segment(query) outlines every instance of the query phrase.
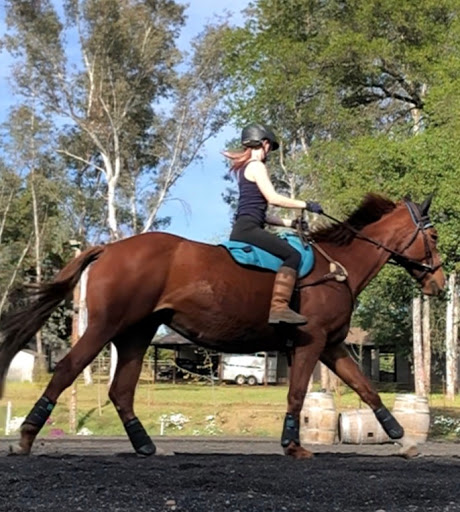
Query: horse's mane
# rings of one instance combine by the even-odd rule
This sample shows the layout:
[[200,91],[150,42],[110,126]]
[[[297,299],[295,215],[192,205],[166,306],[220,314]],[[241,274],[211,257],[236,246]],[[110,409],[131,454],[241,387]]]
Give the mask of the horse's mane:
[[350,244],[356,235],[343,224],[345,224],[359,231],[366,226],[379,220],[383,215],[392,211],[396,208],[396,204],[392,201],[377,194],[370,193],[365,196],[360,205],[348,218],[344,223],[336,224],[320,229],[312,234],[313,239],[318,242],[328,242],[337,245],[346,245]]

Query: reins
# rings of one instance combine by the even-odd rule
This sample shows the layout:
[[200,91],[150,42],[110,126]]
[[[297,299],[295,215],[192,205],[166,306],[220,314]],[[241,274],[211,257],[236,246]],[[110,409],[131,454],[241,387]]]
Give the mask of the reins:
[[[427,216],[423,217],[410,201],[406,200],[405,204],[416,227],[412,237],[401,252],[393,250],[380,242],[363,234],[352,226],[350,226],[347,222],[341,221],[328,214],[322,213],[325,217],[343,226],[350,231],[355,234],[357,238],[368,242],[379,248],[384,250],[391,254],[389,263],[409,269],[419,270],[424,272],[422,279],[428,273],[433,272],[440,268],[441,264],[435,266],[431,263],[432,259],[432,255],[428,243],[426,236],[425,229],[432,227],[431,222]],[[414,242],[420,231],[423,234],[425,247],[425,258],[431,261],[429,265],[410,258],[403,254]]]
[[[427,273],[435,272],[442,264],[434,265],[432,262],[433,258],[429,246],[425,230],[432,226],[428,216],[421,214],[416,206],[410,200],[405,200],[405,204],[411,216],[416,228],[410,240],[400,252],[392,249],[380,242],[372,238],[362,234],[359,230],[350,225],[346,221],[341,221],[330,215],[324,212],[321,215],[351,231],[356,237],[369,243],[389,253],[390,257],[388,263],[400,266],[409,270],[417,270],[423,273],[415,278],[420,282],[423,280]],[[304,219],[305,210],[298,219],[297,230],[300,238],[305,246],[311,245],[330,263],[330,272],[313,282],[303,284],[298,287],[300,289],[309,286],[313,286],[329,280],[334,280],[347,283],[348,273],[345,267],[340,263],[329,256],[312,237],[308,229],[308,225]],[[425,250],[425,258],[431,263],[425,264],[408,257],[403,254],[415,241],[420,231],[423,235]],[[306,224],[307,230],[302,229]]]

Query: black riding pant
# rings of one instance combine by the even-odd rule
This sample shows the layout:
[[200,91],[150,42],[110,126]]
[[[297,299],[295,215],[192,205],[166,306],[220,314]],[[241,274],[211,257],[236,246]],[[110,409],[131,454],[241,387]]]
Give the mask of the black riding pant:
[[236,221],[234,225],[230,236],[230,240],[248,243],[258,247],[270,253],[279,258],[283,261],[283,265],[298,271],[301,260],[301,254],[286,241],[280,238],[274,234],[267,231],[252,217],[248,215],[241,215]]

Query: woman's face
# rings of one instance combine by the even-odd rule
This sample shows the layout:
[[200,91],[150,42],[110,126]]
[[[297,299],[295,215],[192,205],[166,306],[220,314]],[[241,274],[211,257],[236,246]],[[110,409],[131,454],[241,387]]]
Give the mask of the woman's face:
[[267,156],[271,149],[271,145],[269,141],[267,140],[263,140],[262,142],[262,146],[264,150],[265,154]]
[[252,150],[251,157],[263,161],[261,162],[265,162],[269,153],[271,149],[271,145],[269,141],[263,139],[262,144],[262,145],[257,148]]

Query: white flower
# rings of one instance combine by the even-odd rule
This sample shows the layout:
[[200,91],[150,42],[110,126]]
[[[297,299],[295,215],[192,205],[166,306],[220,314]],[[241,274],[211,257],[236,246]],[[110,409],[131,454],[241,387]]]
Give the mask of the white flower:
[[93,432],[88,429],[89,428],[83,427],[78,433],[77,431],[77,435],[82,435],[86,436],[89,435],[93,435]]

